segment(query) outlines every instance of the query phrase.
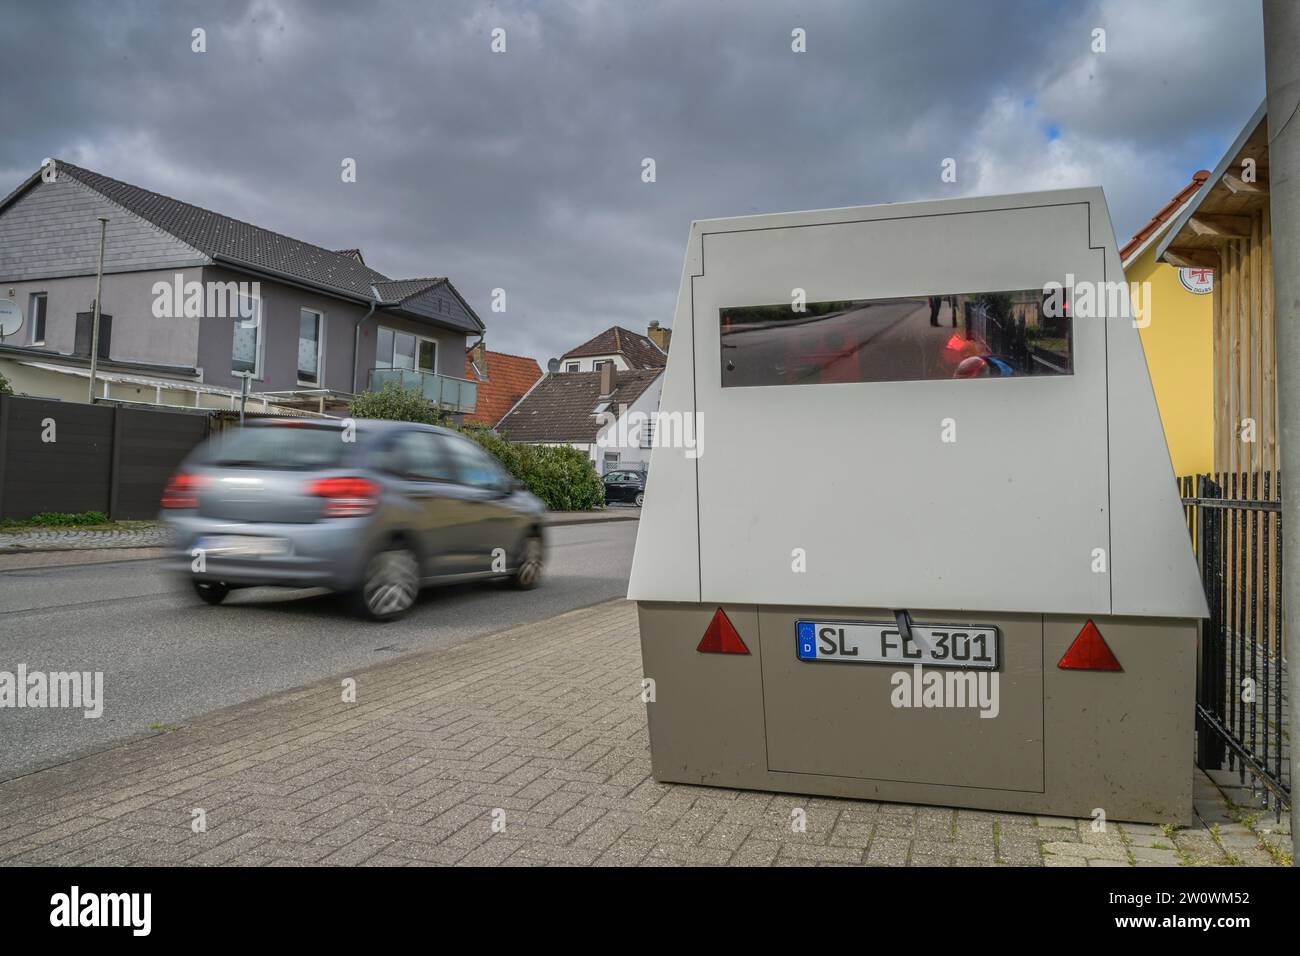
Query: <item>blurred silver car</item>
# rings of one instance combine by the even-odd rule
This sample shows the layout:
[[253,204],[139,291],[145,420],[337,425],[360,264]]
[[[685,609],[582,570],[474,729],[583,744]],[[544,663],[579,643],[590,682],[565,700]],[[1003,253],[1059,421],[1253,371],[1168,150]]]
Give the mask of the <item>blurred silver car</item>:
[[351,594],[360,613],[375,620],[395,619],[411,608],[422,585],[497,578],[527,590],[539,584],[544,561],[543,504],[477,444],[450,430],[408,423],[358,420],[352,429],[335,420],[275,419],[257,421],[201,444],[184,461],[163,492],[162,511],[198,596],[210,604],[219,604],[233,588],[267,585],[326,588]]

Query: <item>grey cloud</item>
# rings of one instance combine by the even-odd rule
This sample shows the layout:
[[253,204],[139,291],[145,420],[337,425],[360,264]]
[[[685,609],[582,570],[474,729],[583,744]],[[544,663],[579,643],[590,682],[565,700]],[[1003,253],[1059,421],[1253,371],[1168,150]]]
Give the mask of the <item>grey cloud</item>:
[[[635,328],[670,319],[688,223],[697,218],[941,196],[938,161],[949,155],[972,165],[957,191],[992,183],[1017,189],[1084,180],[1106,186],[1121,242],[1199,167],[1213,161],[1262,96],[1262,45],[1251,5],[1168,0],[1144,4],[1007,0],[977,3],[890,0],[814,3],[703,2],[315,3],[265,0],[218,7],[209,3],[6,3],[0,45],[0,80],[8,133],[0,142],[0,190],[7,191],[49,154],[330,247],[361,245],[373,266],[394,275],[448,274],[487,319],[491,346],[547,359],[614,322]],[[1102,62],[1088,62],[1087,29],[1095,22],[1108,26],[1109,51]],[[190,53],[190,29],[208,31],[208,54]],[[487,309],[493,287],[509,292],[506,315]],[[342,157],[358,160],[358,183],[340,183]],[[489,31],[507,29],[508,53],[489,52]],[[790,31],[806,29],[809,53],[790,53]],[[644,156],[657,161],[658,183],[639,181]],[[1046,125],[1062,127],[1061,147],[1049,148]]]

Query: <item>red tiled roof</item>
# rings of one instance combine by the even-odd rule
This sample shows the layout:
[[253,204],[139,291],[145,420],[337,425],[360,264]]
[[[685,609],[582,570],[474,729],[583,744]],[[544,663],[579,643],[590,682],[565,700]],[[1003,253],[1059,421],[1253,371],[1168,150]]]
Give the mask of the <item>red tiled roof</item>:
[[494,428],[501,419],[542,376],[542,371],[536,359],[487,350],[487,377],[483,378],[475,369],[470,353],[467,349],[465,361],[465,378],[478,383],[476,413],[465,417],[466,423],[487,425]]
[[1191,199],[1208,179],[1210,175],[1209,170],[1200,170],[1194,174],[1192,181],[1176,195],[1120,249],[1120,260],[1123,262],[1166,223],[1172,219],[1186,202]]
[[570,358],[619,354],[623,356],[631,369],[663,368],[666,364],[666,354],[646,336],[615,325],[567,353],[562,358]]

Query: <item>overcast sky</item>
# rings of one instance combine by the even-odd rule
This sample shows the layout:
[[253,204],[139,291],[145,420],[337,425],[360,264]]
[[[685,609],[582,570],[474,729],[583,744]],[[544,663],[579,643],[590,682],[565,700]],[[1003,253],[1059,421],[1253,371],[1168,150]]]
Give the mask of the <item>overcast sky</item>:
[[[1104,187],[1121,244],[1200,169],[1212,167],[1265,96],[1260,0],[847,0],[840,2],[665,0],[644,3],[585,0],[360,3],[277,0],[80,4],[0,0],[0,195],[6,194],[51,156],[329,248],[361,247],[369,265],[395,278],[447,275],[487,322],[489,347],[547,360],[615,323],[643,332],[650,319],[670,324],[689,221],[701,218],[1097,184]],[[956,158],[958,182],[940,182],[940,163]],[[489,310],[494,287],[507,291],[507,313]],[[343,158],[357,160],[357,183],[341,182]],[[207,53],[192,53],[191,30],[206,29]],[[506,53],[491,52],[491,31],[505,29]],[[657,182],[641,182],[644,157],[656,161]],[[806,53],[790,49],[795,28],[806,30]],[[1096,28],[1105,29],[1105,53],[1091,51]]]

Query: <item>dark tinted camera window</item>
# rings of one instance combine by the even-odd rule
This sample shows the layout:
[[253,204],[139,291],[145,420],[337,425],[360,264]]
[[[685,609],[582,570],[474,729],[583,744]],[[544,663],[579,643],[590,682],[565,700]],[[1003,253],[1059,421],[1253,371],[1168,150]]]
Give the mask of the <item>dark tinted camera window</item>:
[[213,441],[206,463],[220,466],[296,470],[315,470],[339,466],[343,461],[347,446],[341,429],[310,426],[254,426],[243,428],[218,437]]
[[1014,377],[1073,374],[1072,327],[1068,303],[1062,307],[1040,289],[1023,291],[808,303],[800,313],[787,304],[725,308],[720,311],[722,387]]

